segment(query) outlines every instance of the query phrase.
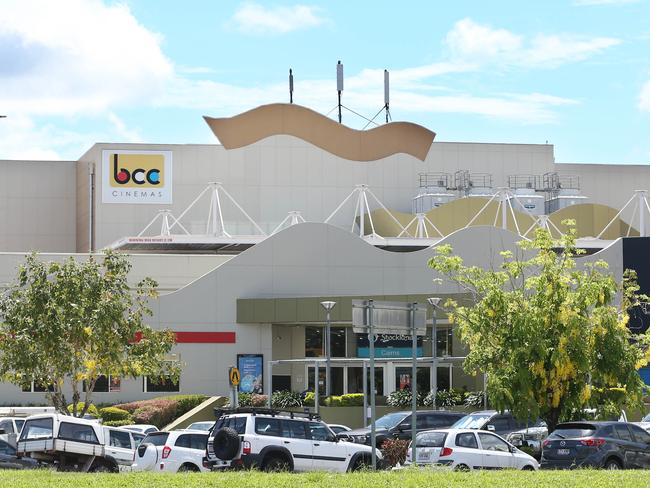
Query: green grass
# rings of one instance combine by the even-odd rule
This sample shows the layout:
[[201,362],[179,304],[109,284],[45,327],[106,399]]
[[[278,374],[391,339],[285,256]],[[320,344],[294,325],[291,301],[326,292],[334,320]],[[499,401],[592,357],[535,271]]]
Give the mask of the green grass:
[[636,487],[649,486],[650,471],[621,471],[615,472],[588,470],[527,472],[505,471],[498,472],[492,471],[465,473],[434,471],[424,469],[374,473],[332,474],[321,472],[298,474],[269,474],[258,472],[238,472],[193,474],[188,473],[174,474],[143,473],[98,474],[57,473],[45,470],[33,471],[0,471],[0,487],[15,488],[50,487],[75,488],[141,488],[145,487],[184,488],[222,487],[227,488],[255,488],[321,487],[384,488],[421,487],[474,487],[478,488],[497,487],[561,487]]

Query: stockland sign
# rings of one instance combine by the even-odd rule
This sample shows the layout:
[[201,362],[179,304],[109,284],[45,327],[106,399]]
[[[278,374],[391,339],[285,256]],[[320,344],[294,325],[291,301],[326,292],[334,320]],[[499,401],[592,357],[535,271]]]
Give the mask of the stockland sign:
[[172,151],[104,150],[102,156],[102,203],[163,204],[172,204]]

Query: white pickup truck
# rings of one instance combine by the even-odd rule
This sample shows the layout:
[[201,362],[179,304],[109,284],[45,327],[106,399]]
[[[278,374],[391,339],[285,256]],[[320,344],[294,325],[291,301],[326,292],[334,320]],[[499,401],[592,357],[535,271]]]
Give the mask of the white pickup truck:
[[131,432],[124,429],[104,426],[97,421],[84,419],[58,414],[35,415],[26,419],[18,439],[17,456],[28,456],[39,461],[54,465],[61,471],[100,472],[98,471],[118,472],[120,466],[130,466],[133,461],[136,444]]

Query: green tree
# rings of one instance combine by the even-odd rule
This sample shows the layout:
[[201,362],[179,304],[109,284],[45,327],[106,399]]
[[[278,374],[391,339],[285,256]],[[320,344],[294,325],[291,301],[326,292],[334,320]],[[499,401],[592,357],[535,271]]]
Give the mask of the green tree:
[[576,236],[573,222],[567,220],[568,232],[557,242],[546,231],[539,229],[532,241],[521,241],[516,255],[510,251],[502,252],[503,264],[496,270],[465,266],[461,258],[452,254],[450,246],[439,246],[429,266],[457,285],[467,298],[462,304],[449,299],[444,306],[450,311],[450,320],[457,324],[460,338],[470,349],[464,365],[468,372],[487,373],[490,403],[500,410],[509,409],[521,420],[541,417],[553,431],[558,422],[582,414],[582,409],[593,407],[606,412],[619,411],[624,406],[635,408],[641,405],[644,385],[636,370],[648,361],[647,335],[632,335],[628,327],[629,309],[647,304],[647,297],[640,295],[635,273],[627,270],[619,284],[607,270],[608,264],[601,260],[577,265],[575,257],[583,252],[576,249]]
[[[0,299],[0,378],[18,385],[28,385],[33,381],[47,387],[47,398],[60,413],[68,414],[64,385],[69,384],[71,388],[72,416],[83,416],[90,405],[92,394],[99,376],[104,375],[126,377],[171,375],[174,379],[180,374],[180,364],[164,360],[174,344],[174,333],[169,330],[155,330],[143,323],[144,317],[152,314],[147,301],[156,296],[157,283],[147,277],[131,289],[126,279],[131,268],[128,258],[119,253],[107,252],[100,259],[94,257],[82,262],[71,258],[61,262],[41,262],[35,254],[30,255],[19,269],[17,280]],[[83,382],[86,387],[84,392],[80,386]]]

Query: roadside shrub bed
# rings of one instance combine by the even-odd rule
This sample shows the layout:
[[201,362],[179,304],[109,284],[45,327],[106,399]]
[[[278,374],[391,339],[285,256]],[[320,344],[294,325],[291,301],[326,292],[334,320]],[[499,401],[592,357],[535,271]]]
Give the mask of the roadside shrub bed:
[[104,421],[103,420],[103,425],[113,427],[121,427],[126,425],[130,425],[134,423],[133,419],[130,416],[129,419],[124,420]]
[[[131,417],[131,423],[135,423],[152,424],[159,428],[163,427],[194,408],[204,402],[208,397],[204,395],[174,395],[116,405],[110,408],[126,411]],[[118,421],[122,419],[115,419],[111,421]]]
[[[93,417],[97,418],[99,415],[98,411],[95,405],[91,404],[88,408],[86,412],[86,414],[87,414]],[[78,413],[83,410],[85,403],[80,401],[77,405],[77,413]],[[73,405],[71,404],[66,408],[71,415],[73,411]]]
[[268,400],[268,396],[254,393],[240,393],[238,397],[240,407],[262,407],[266,405]]
[[[114,407],[106,407],[99,410],[99,416],[103,419],[104,423],[118,421],[131,420],[131,415],[129,411],[120,408]],[[122,425],[128,425],[127,423]]]
[[396,466],[398,463],[403,465],[406,459],[409,444],[409,440],[393,439],[388,439],[381,444],[381,451],[385,460],[390,466]]
[[196,394],[194,395],[179,395],[165,396],[158,398],[165,400],[172,400],[177,402],[177,410],[176,414],[178,418],[199,405],[208,399],[209,397],[205,395]]

